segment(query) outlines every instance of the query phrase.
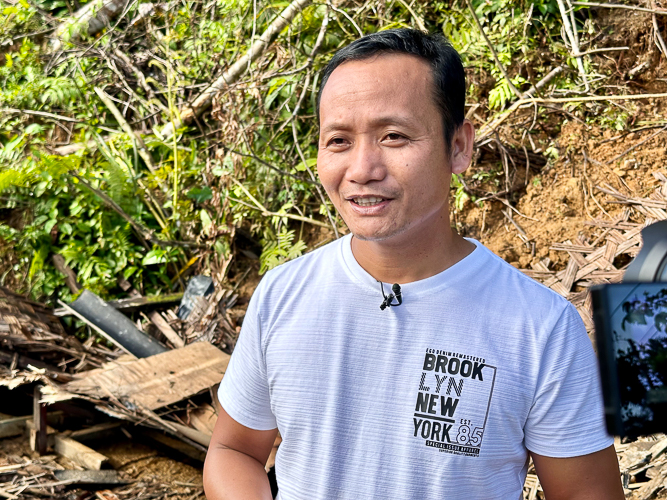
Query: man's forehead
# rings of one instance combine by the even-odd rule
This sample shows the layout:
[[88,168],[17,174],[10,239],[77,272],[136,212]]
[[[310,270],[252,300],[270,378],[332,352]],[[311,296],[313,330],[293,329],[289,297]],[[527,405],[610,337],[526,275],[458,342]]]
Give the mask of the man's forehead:
[[323,90],[323,96],[332,86],[350,87],[358,85],[360,89],[366,86],[369,91],[374,89],[377,83],[395,80],[404,81],[408,79],[414,79],[432,83],[432,76],[429,64],[423,59],[413,55],[401,53],[381,53],[368,58],[345,61],[332,72]]
[[391,53],[378,55],[367,59],[346,61],[334,70],[326,83],[321,95],[320,110],[330,118],[335,118],[336,110],[343,106],[354,106],[356,103],[378,107],[380,111],[384,108],[431,94],[433,87],[433,79],[430,67],[426,61],[412,55]]

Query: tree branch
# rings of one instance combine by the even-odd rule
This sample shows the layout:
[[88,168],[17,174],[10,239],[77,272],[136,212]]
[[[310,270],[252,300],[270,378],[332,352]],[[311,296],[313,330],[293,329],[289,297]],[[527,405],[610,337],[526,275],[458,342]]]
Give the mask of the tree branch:
[[244,56],[239,59],[219,78],[203,91],[192,104],[180,110],[179,115],[173,122],[166,125],[160,133],[165,139],[172,136],[178,128],[189,123],[194,119],[195,115],[199,115],[210,106],[215,95],[237,81],[247,71],[250,64],[260,57],[285,27],[289,25],[301,10],[313,0],[294,0],[284,11],[283,10],[260,37],[250,48]]

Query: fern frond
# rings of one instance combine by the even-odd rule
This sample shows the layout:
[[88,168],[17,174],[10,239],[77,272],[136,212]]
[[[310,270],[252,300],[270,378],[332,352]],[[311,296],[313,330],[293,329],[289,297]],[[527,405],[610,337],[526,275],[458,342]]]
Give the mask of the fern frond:
[[80,95],[79,91],[73,79],[66,77],[46,77],[41,83],[42,93],[41,102],[55,105],[58,104],[66,104],[78,98]]
[[301,239],[294,244],[295,231],[282,229],[280,233],[273,239],[271,233],[263,241],[263,250],[260,259],[260,275],[283,263],[300,256],[306,248],[305,244]]

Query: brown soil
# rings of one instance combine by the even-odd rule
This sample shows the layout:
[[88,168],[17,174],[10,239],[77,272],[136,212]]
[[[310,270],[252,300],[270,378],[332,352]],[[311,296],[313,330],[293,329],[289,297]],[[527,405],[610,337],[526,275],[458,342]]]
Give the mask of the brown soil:
[[[574,242],[581,235],[594,240],[596,229],[586,225],[586,220],[618,218],[625,209],[595,188],[608,185],[628,196],[645,197],[659,185],[651,173],[665,169],[667,158],[667,133],[660,133],[661,127],[625,134],[616,131],[586,126],[577,122],[570,122],[563,126],[556,145],[560,152],[558,159],[545,167],[541,172],[530,175],[524,192],[518,196],[515,205],[517,212],[512,213],[514,221],[526,234],[530,244],[524,243],[519,236],[519,230],[503,213],[508,208],[499,201],[486,201],[479,205],[468,201],[461,212],[454,215],[461,234],[475,237],[504,259],[518,267],[525,268],[547,256],[556,270],[566,263],[567,254],[550,250],[551,245],[569,240]],[[612,160],[651,136],[655,136],[616,161]],[[467,174],[468,178],[488,166],[480,165],[471,168]],[[584,151],[590,160],[584,160]]]

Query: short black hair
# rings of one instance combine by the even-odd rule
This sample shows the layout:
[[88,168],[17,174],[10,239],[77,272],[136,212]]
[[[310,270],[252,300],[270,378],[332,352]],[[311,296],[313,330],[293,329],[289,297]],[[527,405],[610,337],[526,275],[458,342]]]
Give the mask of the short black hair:
[[464,121],[465,91],[465,74],[460,55],[443,35],[426,33],[413,29],[401,28],[382,31],[363,36],[335,53],[323,72],[320,87],[318,92],[316,110],[318,122],[320,117],[320,101],[323,90],[330,76],[336,68],[345,62],[353,60],[364,60],[376,55],[396,53],[416,56],[428,62],[432,69],[434,88],[434,99],[442,114],[445,143],[448,149],[454,133]]

